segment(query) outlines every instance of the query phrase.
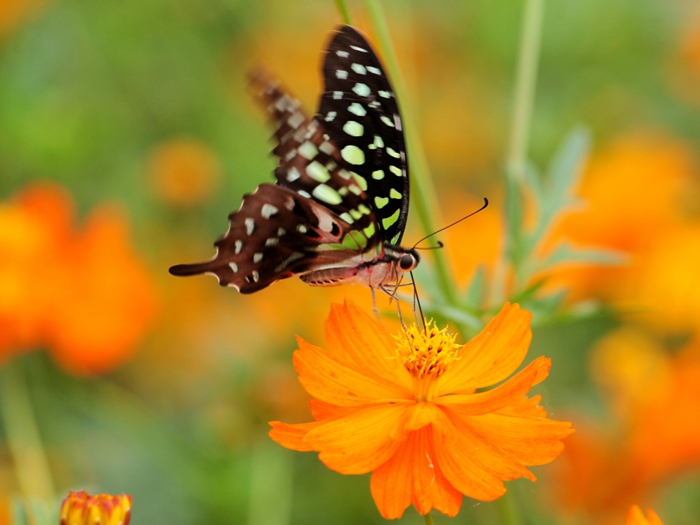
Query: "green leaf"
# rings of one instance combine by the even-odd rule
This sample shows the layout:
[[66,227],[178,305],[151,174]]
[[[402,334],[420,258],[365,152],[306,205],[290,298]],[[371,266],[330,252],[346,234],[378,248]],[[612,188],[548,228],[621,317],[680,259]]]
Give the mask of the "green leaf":
[[554,156],[547,172],[547,178],[550,188],[548,195],[557,207],[564,201],[573,194],[590,149],[590,133],[585,127],[577,127],[568,133],[559,149]]
[[593,248],[587,249],[576,249],[564,241],[556,246],[554,250],[545,258],[539,261],[530,269],[532,273],[550,268],[559,265],[575,263],[585,263],[589,265],[601,265],[606,266],[626,264],[629,259],[626,254],[617,251]]
[[484,305],[485,285],[485,269],[484,265],[479,265],[470,283],[464,292],[460,303],[466,307],[476,309]]

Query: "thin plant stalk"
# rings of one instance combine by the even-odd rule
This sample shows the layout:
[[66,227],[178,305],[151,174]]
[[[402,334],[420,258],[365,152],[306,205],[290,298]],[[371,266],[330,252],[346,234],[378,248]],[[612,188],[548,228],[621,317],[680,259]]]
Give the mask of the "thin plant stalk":
[[497,500],[497,507],[500,518],[501,525],[521,525],[521,520],[517,513],[514,505],[512,496],[510,492],[507,492]]
[[[426,235],[434,233],[437,229],[431,210],[437,210],[437,202],[436,193],[430,176],[427,158],[418,138],[417,130],[407,95],[404,82],[398,66],[398,62],[378,0],[364,0],[366,5],[371,23],[378,40],[379,47],[393,84],[397,97],[402,103],[401,108],[404,132],[407,148],[411,156],[411,182],[414,187],[412,194],[412,200],[420,223]],[[456,305],[456,299],[453,280],[441,250],[432,250],[435,261],[435,267],[440,288],[446,302],[451,305]]]
[[425,518],[426,525],[435,525],[431,512],[429,512],[424,515],[424,520]]
[[524,180],[535,95],[544,11],[544,0],[526,0],[521,32],[520,48],[514,90],[514,96],[511,131],[507,155],[507,174],[520,182]]
[[[525,4],[521,30],[520,45],[514,89],[511,131],[507,152],[506,163],[507,191],[515,191],[524,184],[531,123],[534,105],[544,11],[544,0],[525,0]],[[502,255],[496,264],[491,295],[491,304],[501,304],[505,298],[507,255],[510,245],[509,232],[507,227],[503,237]],[[521,197],[513,194],[513,198]]]
[[346,0],[336,0],[337,5],[342,18],[343,18],[344,24],[348,25],[352,25],[352,18]]
[[16,360],[4,366],[0,373],[0,412],[10,452],[12,457],[19,486],[25,498],[29,501],[35,499],[45,502],[53,502],[55,493],[47,457],[39,432],[31,402],[24,372],[20,363]]

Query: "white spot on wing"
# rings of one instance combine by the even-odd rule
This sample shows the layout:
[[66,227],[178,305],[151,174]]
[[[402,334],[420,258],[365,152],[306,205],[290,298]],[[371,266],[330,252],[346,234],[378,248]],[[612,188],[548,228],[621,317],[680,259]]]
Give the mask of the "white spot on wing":
[[241,252],[243,244],[241,240],[236,240],[234,244],[235,248],[235,253],[237,256]]
[[287,120],[288,124],[293,128],[296,129],[304,122],[305,118],[305,116],[300,112],[295,112],[294,114],[290,116]]
[[336,73],[336,77],[342,80],[344,80],[348,78],[348,72],[344,70],[337,70]]
[[252,235],[253,232],[255,228],[255,224],[253,219],[251,218],[246,218],[244,222],[246,228],[246,232],[248,236]]
[[271,216],[274,215],[279,212],[279,209],[273,205],[268,203],[264,203],[261,209],[261,213],[262,217],[266,219],[270,219]]
[[263,259],[263,253],[261,252],[255,252],[253,256],[253,262],[257,264],[258,263]]
[[364,53],[368,53],[369,52],[365,49],[357,46],[351,45],[350,48]]
[[367,113],[366,109],[360,104],[356,102],[354,102],[348,107],[348,111],[358,116],[362,117],[366,115]]
[[361,96],[366,97],[370,95],[371,91],[368,85],[367,85],[363,83],[356,83],[352,90],[354,92],[359,96]]
[[366,73],[366,68],[361,64],[357,63],[353,63],[351,66],[352,70],[358,74],[365,75]]

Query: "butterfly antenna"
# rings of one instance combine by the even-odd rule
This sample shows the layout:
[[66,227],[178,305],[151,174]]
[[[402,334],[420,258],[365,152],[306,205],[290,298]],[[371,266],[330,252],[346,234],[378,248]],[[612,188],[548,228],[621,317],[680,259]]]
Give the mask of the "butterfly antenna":
[[[484,210],[489,204],[488,198],[484,198],[484,203],[482,207],[475,211],[435,231],[424,237],[414,244],[413,249],[416,249],[416,246],[424,241],[429,238],[441,232],[450,228],[472,216]],[[425,249],[441,249],[444,245],[438,240],[438,247],[422,248]]]

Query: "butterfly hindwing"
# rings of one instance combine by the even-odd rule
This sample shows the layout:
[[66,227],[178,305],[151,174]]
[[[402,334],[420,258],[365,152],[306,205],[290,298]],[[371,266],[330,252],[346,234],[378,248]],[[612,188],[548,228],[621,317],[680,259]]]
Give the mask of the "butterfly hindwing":
[[320,100],[317,119],[321,121],[333,144],[340,150],[341,156],[350,166],[351,170],[359,176],[374,208],[386,242],[396,244],[400,242],[406,225],[409,202],[409,186],[408,167],[402,121],[394,92],[382,65],[365,38],[356,29],[344,25],[332,38],[327,48],[323,66],[324,90]]
[[177,265],[170,270],[176,275],[188,275],[206,273],[215,275],[222,286],[233,286],[243,293],[251,293],[264,288],[277,280],[305,273],[317,267],[339,266],[359,253],[356,247],[344,237],[353,234],[351,226],[324,207],[310,199],[306,199],[289,189],[274,184],[261,184],[253,193],[245,196],[239,210],[229,216],[230,228],[224,237],[215,243],[217,252],[214,258],[204,263]]
[[377,220],[367,196],[360,185],[361,181],[348,170],[339,150],[330,140],[322,124],[315,119],[308,119],[301,109],[299,103],[276,81],[267,76],[264,72],[258,71],[251,79],[251,87],[255,96],[271,117],[275,128],[274,136],[277,142],[273,152],[279,159],[279,164],[274,173],[279,184],[317,202],[337,215],[367,237],[367,243],[363,243],[368,250],[380,244],[380,228],[376,227]]

